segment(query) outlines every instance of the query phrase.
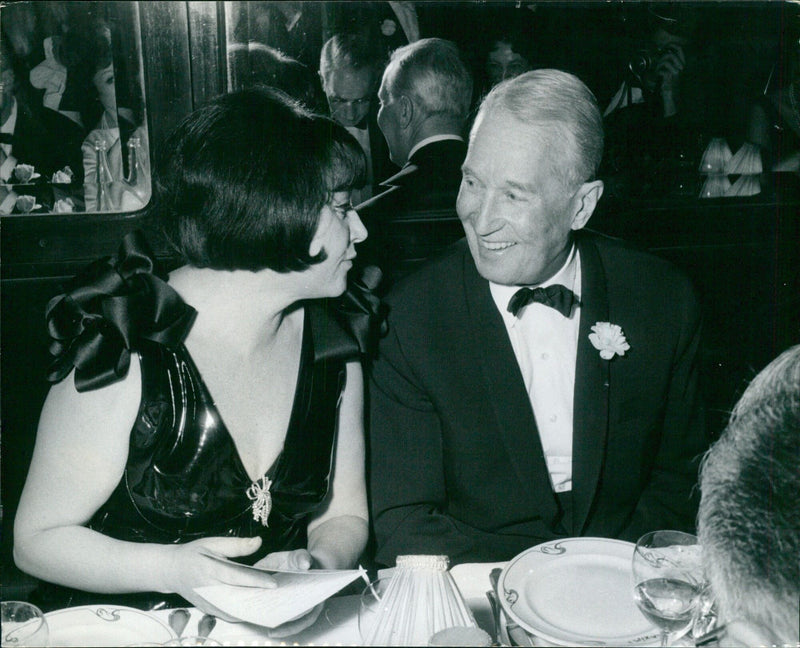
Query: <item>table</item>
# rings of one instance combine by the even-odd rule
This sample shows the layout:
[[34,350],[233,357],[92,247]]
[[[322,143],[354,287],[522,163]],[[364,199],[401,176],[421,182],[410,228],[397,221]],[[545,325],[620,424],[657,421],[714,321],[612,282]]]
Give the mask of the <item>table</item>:
[[[225,645],[234,646],[274,646],[339,645],[348,646],[362,644],[358,628],[358,618],[359,596],[337,596],[328,600],[322,613],[314,624],[298,634],[283,638],[270,638],[267,629],[247,623],[229,623],[219,619],[209,636]],[[493,619],[485,592],[490,588],[489,573],[493,568],[505,566],[504,562],[494,563],[473,563],[458,565],[452,568],[451,573],[462,594],[473,613],[479,626],[493,636]],[[191,617],[182,635],[189,636],[197,634],[197,625],[204,614],[195,608],[189,608]],[[151,613],[163,621],[167,621],[170,610],[160,610]]]

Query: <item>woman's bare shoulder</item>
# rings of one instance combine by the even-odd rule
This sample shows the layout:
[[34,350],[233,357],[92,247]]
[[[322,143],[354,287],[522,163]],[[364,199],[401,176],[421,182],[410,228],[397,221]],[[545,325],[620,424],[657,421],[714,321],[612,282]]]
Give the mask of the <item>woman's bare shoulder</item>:
[[138,355],[132,354],[128,371],[125,377],[108,385],[99,388],[81,392],[76,389],[73,372],[51,388],[46,398],[39,424],[39,435],[61,437],[66,433],[77,441],[84,437],[89,441],[95,442],[102,438],[127,437],[135,420],[141,400],[141,371]]

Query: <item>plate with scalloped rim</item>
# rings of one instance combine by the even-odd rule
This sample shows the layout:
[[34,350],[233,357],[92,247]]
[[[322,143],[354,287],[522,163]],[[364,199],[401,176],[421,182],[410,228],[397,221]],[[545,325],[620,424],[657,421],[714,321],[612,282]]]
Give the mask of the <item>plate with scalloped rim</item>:
[[163,644],[177,636],[168,625],[146,611],[122,606],[104,605],[89,605],[58,610],[45,614],[49,631],[48,646],[81,646],[85,647],[106,646],[130,646],[148,643]]
[[617,540],[585,537],[551,541],[532,547],[513,558],[503,570],[498,583],[503,608],[509,617],[532,634],[556,645],[583,646],[638,646],[659,645],[660,631],[639,611],[633,599],[631,580],[631,566],[634,544]]

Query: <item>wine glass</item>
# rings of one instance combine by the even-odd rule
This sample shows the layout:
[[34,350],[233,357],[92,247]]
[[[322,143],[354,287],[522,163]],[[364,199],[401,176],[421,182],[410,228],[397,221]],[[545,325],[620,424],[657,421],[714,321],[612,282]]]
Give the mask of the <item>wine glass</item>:
[[369,642],[373,634],[375,624],[380,614],[382,598],[391,580],[391,577],[384,577],[376,580],[367,585],[360,596],[359,605],[358,620],[359,632],[364,645],[370,645]]
[[4,601],[0,604],[2,621],[1,640],[0,644],[4,648],[13,646],[18,647],[46,646],[48,639],[48,627],[43,613],[39,608],[29,603],[20,601]]
[[661,630],[661,646],[669,646],[671,638],[678,639],[691,627],[698,597],[703,588],[703,573],[700,554],[700,547],[696,536],[678,531],[664,530],[647,533],[638,540],[635,547],[632,562],[632,579],[634,599],[642,613]]

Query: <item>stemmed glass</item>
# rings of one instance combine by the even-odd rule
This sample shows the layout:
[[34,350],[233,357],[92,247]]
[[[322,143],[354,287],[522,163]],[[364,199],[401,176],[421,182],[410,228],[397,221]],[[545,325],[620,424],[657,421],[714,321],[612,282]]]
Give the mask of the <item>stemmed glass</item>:
[[370,641],[374,633],[374,627],[380,615],[382,600],[391,579],[391,577],[385,577],[376,580],[367,585],[361,594],[359,602],[358,623],[360,636],[364,645],[371,645]]
[[12,646],[17,647],[46,646],[48,641],[48,626],[42,611],[37,607],[29,603],[20,601],[3,601],[0,605],[2,618],[1,643],[3,648]]
[[642,613],[661,630],[661,646],[669,646],[671,638],[678,639],[691,627],[698,597],[703,588],[703,574],[699,544],[696,536],[678,531],[664,530],[647,533],[638,540],[635,547],[632,562],[632,579],[634,599]]

